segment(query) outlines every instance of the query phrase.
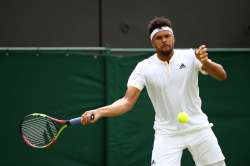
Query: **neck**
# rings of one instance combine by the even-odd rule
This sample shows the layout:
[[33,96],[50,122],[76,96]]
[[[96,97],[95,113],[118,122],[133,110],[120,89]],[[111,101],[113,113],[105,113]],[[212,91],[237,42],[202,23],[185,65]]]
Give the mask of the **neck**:
[[160,60],[164,61],[167,61],[169,63],[170,60],[174,53],[174,50],[169,51],[171,52],[157,52],[157,56]]

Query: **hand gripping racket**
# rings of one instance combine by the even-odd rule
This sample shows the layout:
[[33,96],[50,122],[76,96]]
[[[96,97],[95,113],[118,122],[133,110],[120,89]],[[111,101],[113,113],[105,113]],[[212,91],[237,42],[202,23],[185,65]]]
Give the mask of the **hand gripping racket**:
[[[28,146],[35,148],[46,148],[56,143],[56,141],[64,129],[71,125],[76,125],[81,124],[81,117],[75,118],[68,120],[61,120],[39,113],[34,113],[24,117],[20,124],[20,133],[23,140]],[[90,119],[94,119],[94,115],[92,114]]]

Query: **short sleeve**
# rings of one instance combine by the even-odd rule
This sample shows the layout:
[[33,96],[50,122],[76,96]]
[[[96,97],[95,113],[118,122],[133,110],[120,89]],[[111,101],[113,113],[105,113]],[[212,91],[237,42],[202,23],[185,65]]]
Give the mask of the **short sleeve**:
[[145,84],[145,77],[143,71],[144,71],[143,68],[143,63],[141,62],[137,64],[137,65],[131,74],[128,80],[127,85],[128,87],[131,86],[136,88],[140,90],[142,90],[144,88]]
[[203,75],[207,75],[207,72],[203,70],[202,69],[202,63],[197,59],[195,55],[195,52],[192,48],[192,55],[194,59],[194,63],[197,70],[201,72]]

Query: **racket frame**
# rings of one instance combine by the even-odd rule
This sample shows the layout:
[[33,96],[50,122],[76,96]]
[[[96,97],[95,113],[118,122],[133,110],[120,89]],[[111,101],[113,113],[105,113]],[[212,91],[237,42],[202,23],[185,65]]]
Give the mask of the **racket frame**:
[[55,122],[64,126],[60,127],[59,131],[57,133],[50,142],[50,143],[47,144],[42,146],[37,146],[31,143],[30,142],[27,138],[23,133],[22,131],[22,127],[23,119],[21,122],[19,127],[20,129],[20,133],[21,137],[26,145],[27,145],[33,148],[37,148],[41,149],[43,148],[47,148],[56,143],[56,141],[61,133],[62,133],[62,131],[70,125],[69,121],[65,120],[60,120],[44,114],[40,113],[32,113],[34,114],[30,114],[24,117],[24,118],[30,116],[39,116],[46,117],[54,122]]
[[[37,146],[32,144],[27,138],[22,131],[22,125],[24,120],[21,121],[19,126],[20,132],[20,134],[22,138],[26,145],[30,146],[29,147],[42,149],[43,148],[47,148],[56,143],[57,139],[64,129],[71,125],[77,125],[81,124],[81,118],[83,117],[79,117],[68,120],[60,120],[52,117],[45,114],[39,113],[32,113],[34,114],[30,114],[24,117],[24,119],[29,116],[40,116],[45,117],[49,119],[54,123],[56,123],[62,125],[56,134],[50,142],[50,143],[47,144],[43,146]],[[95,117],[93,113],[90,118],[91,118],[91,120],[95,119]]]

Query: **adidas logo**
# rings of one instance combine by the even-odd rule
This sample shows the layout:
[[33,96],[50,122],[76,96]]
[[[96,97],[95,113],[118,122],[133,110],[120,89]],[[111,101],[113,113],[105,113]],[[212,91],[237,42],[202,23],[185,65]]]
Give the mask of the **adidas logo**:
[[186,65],[182,63],[179,68],[180,69],[182,69],[186,67]]

